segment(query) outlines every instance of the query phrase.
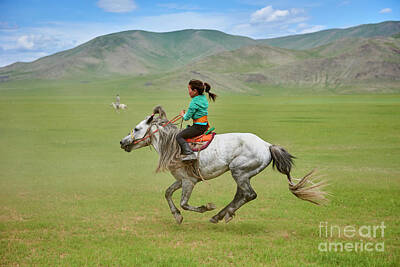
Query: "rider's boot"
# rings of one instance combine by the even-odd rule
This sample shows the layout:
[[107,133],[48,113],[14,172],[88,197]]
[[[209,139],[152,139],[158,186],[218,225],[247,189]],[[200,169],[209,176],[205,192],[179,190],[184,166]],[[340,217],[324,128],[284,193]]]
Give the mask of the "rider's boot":
[[197,158],[195,154],[192,150],[187,142],[185,142],[179,145],[181,145],[181,160],[184,161],[193,161],[197,160]]

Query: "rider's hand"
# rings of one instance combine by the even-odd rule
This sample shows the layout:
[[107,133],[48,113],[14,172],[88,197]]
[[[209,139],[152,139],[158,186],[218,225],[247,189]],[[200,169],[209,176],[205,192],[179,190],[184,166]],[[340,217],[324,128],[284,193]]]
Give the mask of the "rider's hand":
[[183,110],[180,112],[180,116],[184,116],[185,112],[185,110]]

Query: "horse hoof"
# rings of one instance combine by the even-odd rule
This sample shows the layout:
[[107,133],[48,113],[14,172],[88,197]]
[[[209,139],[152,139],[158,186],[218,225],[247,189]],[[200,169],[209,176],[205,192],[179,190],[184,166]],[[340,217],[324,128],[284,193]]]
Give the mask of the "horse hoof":
[[176,214],[178,215],[174,215],[174,216],[176,220],[177,224],[181,224],[183,220],[183,216],[180,214]]
[[218,222],[218,220],[213,217],[209,220],[211,223],[217,224]]
[[209,211],[216,209],[216,208],[215,204],[211,203],[207,203],[206,207],[208,212]]
[[225,223],[226,223],[230,222],[233,218],[234,214],[230,215],[229,213],[226,213],[224,217]]

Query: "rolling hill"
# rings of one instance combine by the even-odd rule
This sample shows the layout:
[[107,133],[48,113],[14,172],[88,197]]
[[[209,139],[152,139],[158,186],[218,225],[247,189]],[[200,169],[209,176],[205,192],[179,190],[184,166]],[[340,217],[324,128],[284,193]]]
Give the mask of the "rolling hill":
[[303,50],[312,48],[327,44],[345,38],[353,38],[357,37],[361,38],[382,37],[388,37],[400,32],[400,21],[387,21],[382,23],[372,24],[366,24],[344,29],[330,29],[306,34],[302,34],[268,39],[258,40],[259,43],[265,44],[278,47],[290,49]]
[[195,77],[211,82],[219,88],[229,91],[249,91],[255,88],[275,86],[282,87],[316,87],[339,91],[347,90],[349,88],[357,88],[356,91],[391,92],[398,91],[400,83],[400,38],[357,38],[345,39],[312,49],[303,51],[291,50],[263,45],[249,46],[232,51],[221,52],[189,64],[183,69],[171,76],[162,80],[161,85],[170,83],[170,87],[176,86],[179,80],[185,80]]
[[115,75],[137,75],[153,73],[163,71],[169,71],[182,66],[192,61],[218,52],[236,49],[246,45],[254,45],[256,41],[246,37],[229,35],[222,32],[211,30],[184,30],[166,33],[158,33],[142,31],[129,31],[116,33],[98,37],[75,48],[57,53],[53,55],[41,58],[33,62],[27,63],[16,63],[0,69],[0,74],[3,78],[16,79],[44,78],[53,79],[76,76],[94,76],[109,77]]

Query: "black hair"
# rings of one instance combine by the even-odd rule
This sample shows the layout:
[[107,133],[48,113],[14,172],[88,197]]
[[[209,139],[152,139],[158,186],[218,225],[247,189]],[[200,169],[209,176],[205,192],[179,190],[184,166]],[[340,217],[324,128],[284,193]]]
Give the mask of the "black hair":
[[199,95],[203,95],[204,91],[209,94],[209,99],[213,100],[215,102],[217,95],[210,92],[211,88],[211,86],[207,83],[205,82],[204,84],[202,81],[193,79],[189,81],[189,85],[190,85],[192,90],[196,90],[197,91]]

